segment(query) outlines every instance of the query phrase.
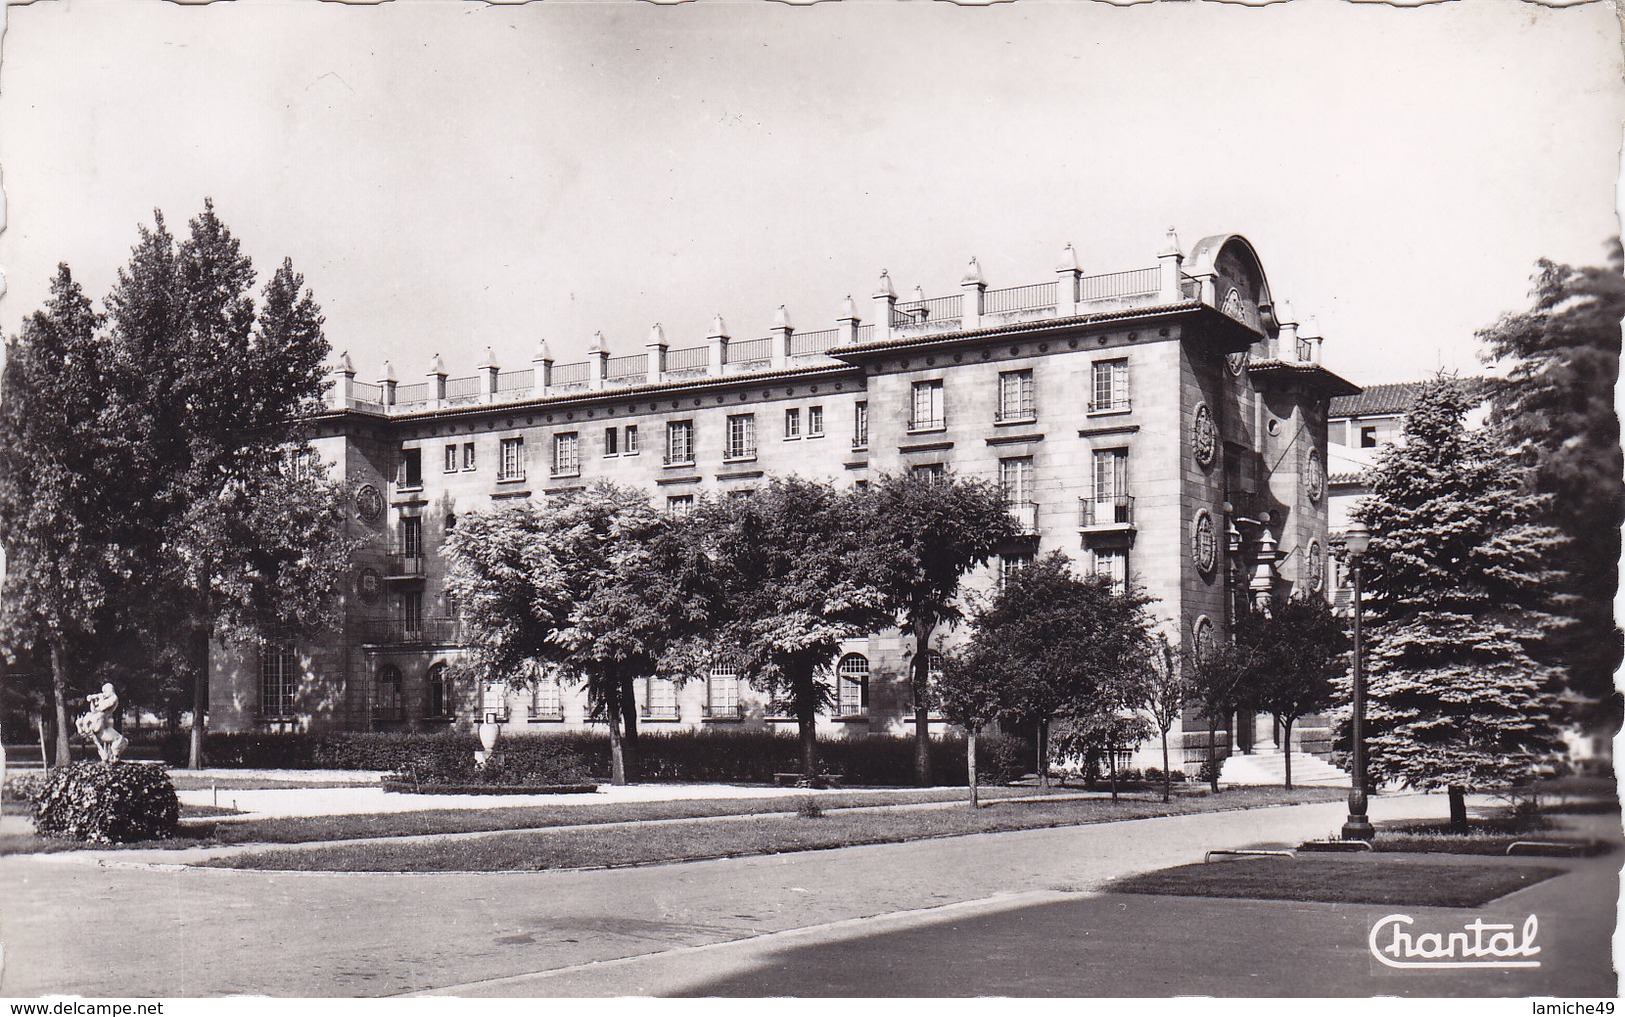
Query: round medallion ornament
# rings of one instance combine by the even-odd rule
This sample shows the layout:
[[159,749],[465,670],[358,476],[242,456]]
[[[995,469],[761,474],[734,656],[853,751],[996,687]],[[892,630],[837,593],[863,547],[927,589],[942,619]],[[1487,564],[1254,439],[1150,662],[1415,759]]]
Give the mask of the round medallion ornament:
[[375,522],[383,512],[384,505],[382,497],[376,487],[370,484],[365,484],[357,490],[355,498],[356,511],[361,518],[368,522]]
[[1215,530],[1212,515],[1204,509],[1197,512],[1193,525],[1192,534],[1192,558],[1198,570],[1205,575],[1213,572],[1217,562],[1217,550]]
[[1193,456],[1198,464],[1204,468],[1211,467],[1216,458],[1217,440],[1217,431],[1210,411],[1205,402],[1197,405],[1191,436]]
[[1318,449],[1311,449],[1308,454],[1306,485],[1308,498],[1313,502],[1318,503],[1325,494],[1327,479],[1325,464]]
[[377,601],[381,592],[382,585],[380,572],[370,567],[364,567],[357,573],[357,592],[360,599],[364,602],[370,604]]
[[1243,320],[1245,312],[1241,296],[1237,288],[1232,287],[1228,292],[1221,307],[1221,312],[1237,320]]
[[1319,594],[1323,589],[1325,581],[1326,561],[1324,552],[1318,540],[1311,540],[1307,548],[1306,579],[1310,592]]
[[1192,626],[1194,658],[1196,663],[1201,663],[1208,659],[1212,652],[1214,644],[1214,626],[1212,621],[1207,615],[1201,615],[1194,622]]
[[1250,356],[1248,351],[1244,350],[1235,353],[1229,354],[1226,359],[1230,372],[1234,375],[1240,376],[1247,368]]

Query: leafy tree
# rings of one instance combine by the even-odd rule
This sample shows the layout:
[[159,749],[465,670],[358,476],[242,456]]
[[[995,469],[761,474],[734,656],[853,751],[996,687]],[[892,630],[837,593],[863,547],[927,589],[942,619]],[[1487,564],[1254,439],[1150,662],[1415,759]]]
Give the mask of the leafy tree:
[[1248,652],[1234,643],[1224,642],[1207,647],[1197,655],[1191,674],[1189,700],[1196,712],[1207,724],[1208,742],[1206,758],[1203,768],[1212,791],[1217,794],[1222,761],[1218,754],[1216,735],[1221,725],[1227,725],[1243,698],[1246,679],[1251,665]]
[[1031,719],[1038,727],[1037,759],[1040,787],[1048,787],[1050,728],[1057,718],[1078,718],[1117,714],[1127,698],[1118,691],[1125,685],[1136,645],[1144,638],[1147,625],[1143,595],[1115,591],[1108,576],[1079,577],[1072,572],[1069,559],[1057,550],[1009,577],[986,610],[978,615],[971,645],[984,678],[1006,693],[1005,715]]
[[1424,789],[1449,788],[1453,821],[1465,826],[1464,790],[1502,788],[1530,778],[1536,765],[1558,750],[1559,675],[1533,657],[1553,619],[1541,611],[1547,586],[1562,579],[1551,564],[1564,544],[1561,535],[1542,523],[1544,497],[1525,492],[1521,468],[1500,435],[1491,429],[1468,430],[1462,421],[1471,401],[1458,381],[1445,378],[1427,384],[1407,419],[1404,442],[1386,452],[1373,475],[1373,492],[1358,510],[1372,537],[1364,565],[1369,602],[1370,693],[1367,710],[1372,773]]
[[673,537],[674,519],[654,512],[645,492],[601,482],[582,492],[555,497],[544,504],[526,502],[488,514],[462,516],[445,545],[450,563],[447,588],[459,603],[469,634],[469,671],[482,682],[501,683],[529,680],[537,664],[554,664],[585,684],[595,713],[607,720],[611,741],[612,782],[625,785],[629,771],[627,736],[636,730],[635,682],[664,670],[703,620],[702,603],[682,583],[696,568],[683,559],[689,545]]
[[933,692],[945,718],[965,729],[967,737],[967,775],[970,805],[974,809],[980,806],[976,757],[977,739],[981,731],[1000,717],[1008,692],[997,683],[997,678],[1015,673],[1015,668],[991,663],[987,657],[1001,653],[1001,647],[974,644],[970,647],[943,655],[942,672]]
[[152,228],[141,227],[140,238],[106,303],[108,369],[104,423],[119,436],[114,473],[124,497],[121,536],[143,559],[128,588],[145,613],[147,631],[175,634],[189,662],[193,687],[191,765],[200,766],[207,708],[210,647],[217,638],[263,639],[320,630],[328,622],[335,590],[347,571],[350,551],[338,489],[317,470],[289,470],[289,453],[302,447],[300,421],[320,408],[326,380],[321,366],[328,353],[319,307],[287,260],[271,275],[257,309],[251,293],[255,272],[236,239],[208,203],[178,244],[159,213]]
[[1343,676],[1348,639],[1342,624],[1324,598],[1305,595],[1292,597],[1269,612],[1255,611],[1240,616],[1234,626],[1234,644],[1240,659],[1240,702],[1248,708],[1269,712],[1282,729],[1285,758],[1285,787],[1292,788],[1291,728],[1304,715],[1326,709],[1335,698],[1337,680]]
[[117,475],[110,467],[113,436],[108,426],[104,393],[108,353],[97,335],[102,321],[66,265],[59,265],[46,306],[25,319],[20,335],[8,341],[4,375],[0,379],[0,534],[4,534],[7,562],[4,596],[0,598],[0,639],[6,658],[15,661],[37,650],[49,660],[49,696],[55,710],[55,765],[69,763],[68,693],[72,675],[96,656],[95,642],[118,605],[117,589],[133,560],[113,529],[123,512]]
[[896,623],[913,642],[910,676],[915,710],[916,781],[922,785],[929,783],[929,717],[930,641],[940,626],[957,623],[963,615],[956,601],[961,582],[971,570],[986,563],[1002,543],[1015,534],[1015,526],[997,487],[977,480],[912,473],[884,475],[870,490],[866,517],[870,552],[874,553],[880,585]]
[[859,494],[795,477],[775,478],[747,497],[721,499],[698,506],[693,516],[693,531],[709,563],[707,597],[713,603],[717,644],[754,685],[788,704],[798,719],[803,771],[809,778],[817,776],[816,715],[829,702],[830,690],[822,679],[843,642],[892,624],[885,595],[877,588],[862,527],[852,525],[864,508]]
[[1570,713],[1594,727],[1616,727],[1622,706],[1613,680],[1622,658],[1622,638],[1613,616],[1625,505],[1620,429],[1614,403],[1621,345],[1620,321],[1625,315],[1625,258],[1616,238],[1606,267],[1577,267],[1540,260],[1534,277],[1531,308],[1508,315],[1478,335],[1489,347],[1488,358],[1510,362],[1506,378],[1493,394],[1492,419],[1520,449],[1539,492],[1548,495],[1539,518],[1569,538],[1557,559],[1567,576],[1559,588],[1561,611],[1574,621],[1554,632],[1543,658],[1564,668]]
[[1171,779],[1168,735],[1174,724],[1179,721],[1192,694],[1192,680],[1185,672],[1180,652],[1162,633],[1156,633],[1141,647],[1138,659],[1144,670],[1140,687],[1141,693],[1139,705],[1160,735],[1164,776],[1162,800],[1166,802],[1171,798]]

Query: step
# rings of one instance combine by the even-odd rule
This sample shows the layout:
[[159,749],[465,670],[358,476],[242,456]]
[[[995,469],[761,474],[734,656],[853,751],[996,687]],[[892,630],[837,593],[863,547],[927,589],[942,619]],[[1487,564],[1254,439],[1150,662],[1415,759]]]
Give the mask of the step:
[[[1220,774],[1220,784],[1249,785],[1280,785],[1285,783],[1286,756],[1279,752],[1232,755],[1226,759]],[[1309,753],[1294,752],[1292,756],[1293,785],[1348,787],[1352,784],[1349,775],[1322,759]]]

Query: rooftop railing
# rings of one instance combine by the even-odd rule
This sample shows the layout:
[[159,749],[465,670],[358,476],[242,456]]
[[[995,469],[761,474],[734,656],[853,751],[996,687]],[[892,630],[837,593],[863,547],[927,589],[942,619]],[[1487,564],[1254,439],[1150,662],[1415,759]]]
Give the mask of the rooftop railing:
[[612,381],[623,381],[627,379],[647,379],[648,369],[648,357],[646,353],[607,358],[606,379]]
[[983,314],[1005,314],[1025,311],[1052,310],[1057,306],[1057,282],[1048,282],[986,291],[983,296]]
[[457,405],[478,402],[481,396],[480,381],[479,376],[447,379],[445,384],[446,402],[451,405]]
[[775,337],[746,340],[730,344],[727,349],[727,362],[730,366],[771,360]]
[[1157,293],[1160,287],[1160,269],[1150,268],[1082,277],[1079,281],[1079,303],[1092,303],[1118,300]]
[[535,369],[525,369],[508,372],[499,373],[496,391],[502,393],[527,391],[534,387]]
[[667,374],[695,372],[703,372],[709,368],[709,349],[705,345],[668,351],[666,361]]
[[590,381],[590,362],[583,361],[554,366],[552,373],[552,382],[555,387],[584,386]]
[[837,343],[839,338],[839,328],[819,331],[803,333],[791,333],[789,352],[791,356],[800,356],[822,354]]
[[896,305],[893,314],[893,328],[957,327],[962,319],[963,294],[903,302]]

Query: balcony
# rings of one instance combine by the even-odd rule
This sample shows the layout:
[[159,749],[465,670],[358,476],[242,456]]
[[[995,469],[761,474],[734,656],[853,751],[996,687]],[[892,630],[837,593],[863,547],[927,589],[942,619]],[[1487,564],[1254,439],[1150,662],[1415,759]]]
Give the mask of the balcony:
[[1037,519],[1038,507],[1036,503],[1026,502],[1007,502],[1005,507],[1014,524],[1017,535],[1032,536],[1038,533]]
[[1108,495],[1104,496],[1079,498],[1079,528],[1086,531],[1129,530],[1134,528],[1133,517],[1134,497],[1125,495]]
[[367,620],[361,623],[360,632],[363,643],[373,645],[459,645],[464,641],[460,620],[456,618],[431,618],[418,619],[414,624],[401,619]]
[[1132,409],[1131,400],[1126,396],[1115,396],[1103,399],[1090,399],[1086,412],[1091,415],[1122,413],[1129,413]]
[[425,574],[425,558],[420,549],[419,551],[390,551],[387,567],[386,578],[397,579],[421,579]]
[[528,710],[528,720],[535,722],[562,722],[564,718],[562,707],[556,704],[544,705],[538,706],[533,704]]
[[640,710],[642,720],[654,722],[674,722],[680,719],[677,704],[666,704],[644,705]]
[[747,714],[744,704],[724,705],[714,706],[707,703],[701,705],[701,715],[703,720],[716,721],[732,721],[743,720]]

